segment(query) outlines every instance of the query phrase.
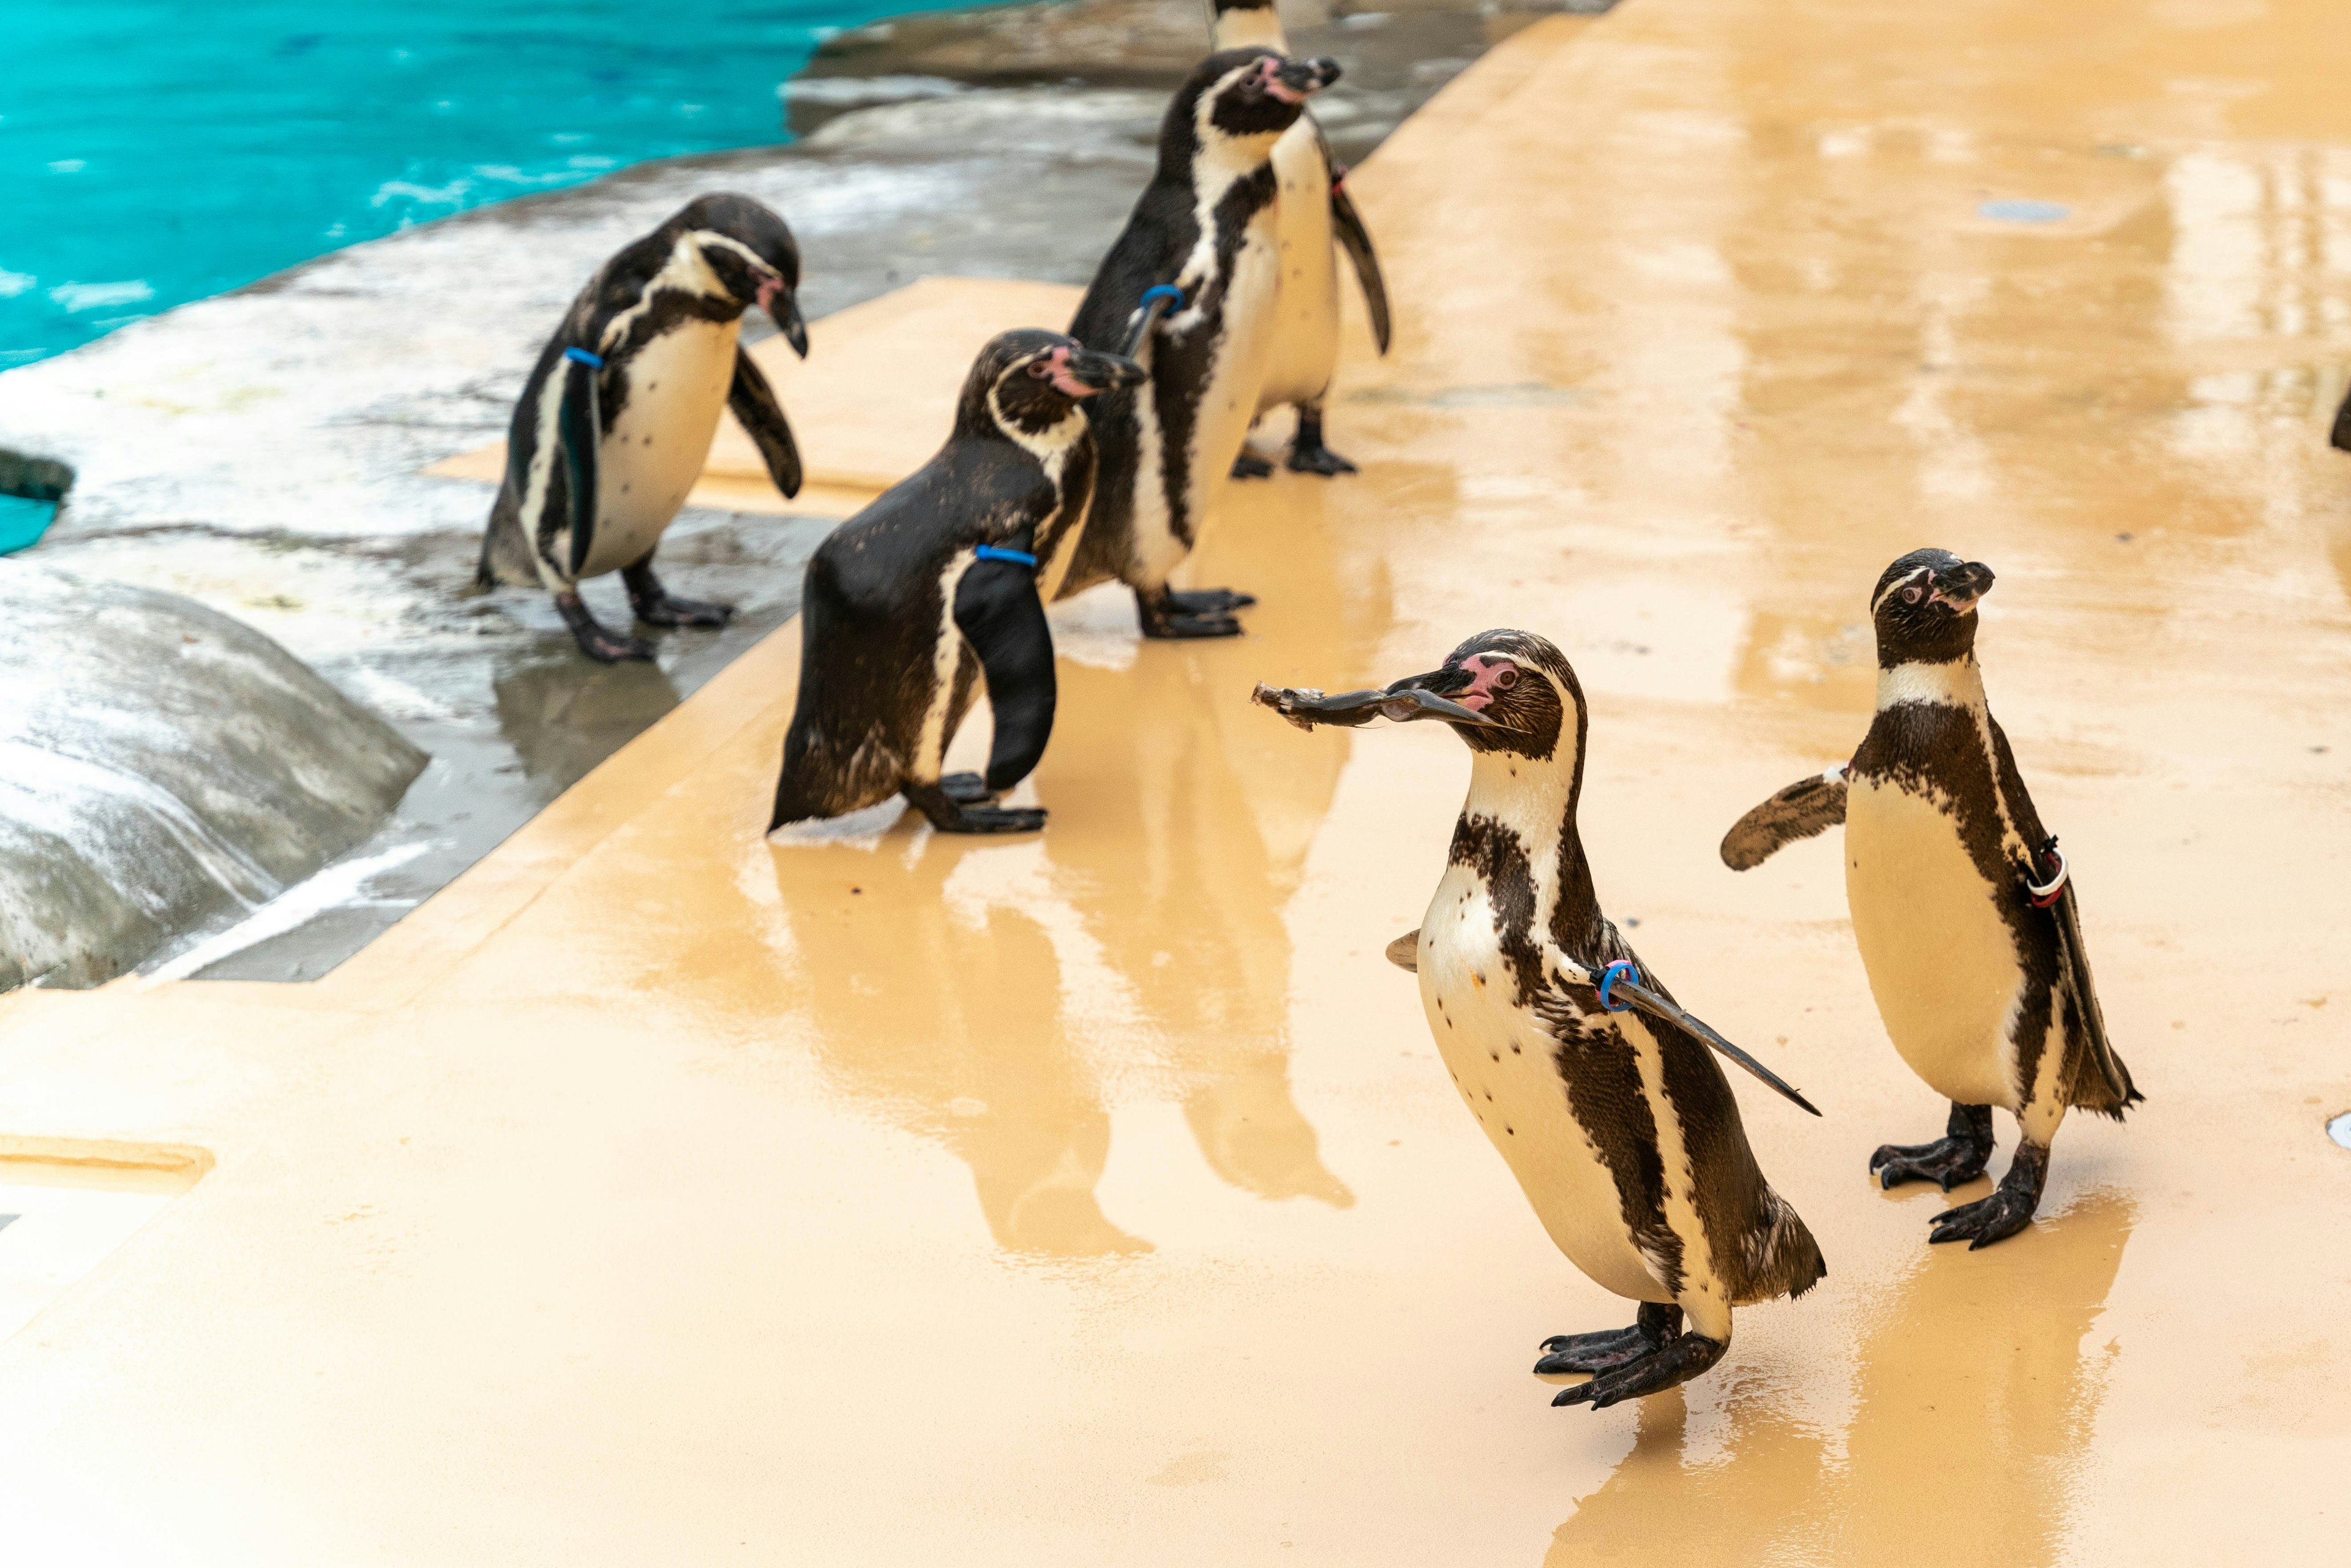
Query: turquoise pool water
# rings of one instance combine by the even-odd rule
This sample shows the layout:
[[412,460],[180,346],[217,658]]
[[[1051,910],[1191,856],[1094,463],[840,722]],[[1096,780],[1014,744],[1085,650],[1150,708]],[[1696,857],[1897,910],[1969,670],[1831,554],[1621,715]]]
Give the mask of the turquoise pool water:
[[14,62],[0,81],[0,370],[59,353],[143,315],[238,286],[340,246],[486,203],[583,181],[635,161],[785,140],[777,86],[799,68],[824,31],[923,6],[919,0],[8,0],[5,37]]

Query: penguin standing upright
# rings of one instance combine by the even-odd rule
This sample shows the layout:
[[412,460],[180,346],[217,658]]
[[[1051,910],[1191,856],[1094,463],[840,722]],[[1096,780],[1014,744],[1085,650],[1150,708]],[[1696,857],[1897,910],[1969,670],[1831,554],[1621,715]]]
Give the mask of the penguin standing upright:
[[1472,777],[1443,875],[1419,930],[1389,946],[1390,959],[1417,971],[1426,1019],[1449,1073],[1561,1250],[1597,1284],[1640,1304],[1635,1326],[1546,1341],[1537,1374],[1593,1373],[1552,1401],[1603,1406],[1669,1388],[1708,1370],[1729,1346],[1734,1307],[1807,1291],[1826,1271],[1819,1249],[1799,1216],[1765,1181],[1746,1139],[1737,1102],[1708,1047],[1728,1053],[1809,1110],[1808,1103],[1672,1002],[1601,910],[1576,823],[1588,722],[1579,681],[1555,645],[1530,633],[1497,629],[1465,641],[1437,671],[1341,697],[1259,687],[1256,698],[1302,726],[1433,718],[1449,723],[1473,752]]
[[1868,1165],[1886,1186],[1928,1179],[1947,1189],[1983,1174],[1994,1148],[1993,1105],[2016,1117],[2022,1139],[2011,1166],[1991,1197],[1938,1213],[1929,1240],[1986,1247],[2031,1222],[2045,1183],[2053,1138],[2069,1106],[2119,1118],[2143,1097],[2106,1038],[2081,930],[2070,868],[2036,812],[2001,728],[1991,715],[1974,652],[1980,601],[1995,580],[1990,568],[1931,548],[1905,554],[1881,575],[1871,601],[1879,666],[1876,717],[1853,759],[1783,789],[1733,825],[1720,850],[1732,870],[1750,870],[1786,843],[1844,824],[1847,895],[1856,940],[1888,1036],[1907,1064],[1952,1105],[1945,1138],[1928,1145],[1879,1146]]
[[[1363,289],[1376,346],[1384,356],[1391,344],[1391,318],[1384,280],[1369,233],[1343,185],[1344,176],[1312,114],[1303,115],[1276,145],[1271,162],[1278,181],[1277,225],[1280,274],[1277,328],[1258,412],[1260,419],[1283,407],[1296,409],[1295,431],[1287,465],[1293,471],[1330,476],[1356,471],[1353,464],[1324,445],[1323,406],[1334,376],[1339,348],[1340,309],[1336,247],[1344,246]],[[1214,0],[1213,39],[1217,50],[1259,47],[1287,55],[1289,46],[1273,0]],[[1272,471],[1266,462],[1245,449],[1233,470],[1236,477],[1262,477]]]
[[[1064,596],[1113,578],[1133,587],[1144,635],[1163,638],[1230,636],[1241,630],[1232,612],[1254,601],[1227,590],[1174,591],[1167,578],[1196,542],[1204,518],[1217,503],[1255,418],[1275,329],[1280,272],[1272,150],[1301,116],[1308,98],[1339,78],[1337,64],[1249,48],[1211,55],[1178,90],[1163,122],[1156,172],[1082,299],[1071,333],[1095,350],[1131,351],[1150,375],[1145,386],[1089,405],[1100,449],[1101,476]],[[1177,299],[1158,318],[1145,297],[1165,288]]]
[[479,584],[544,585],[583,652],[601,663],[653,656],[647,643],[611,632],[598,622],[577,593],[580,580],[621,570],[636,619],[653,626],[724,626],[733,606],[670,597],[651,568],[660,539],[700,476],[723,407],[732,410],[786,497],[799,493],[803,469],[792,434],[768,382],[738,344],[742,312],[755,304],[769,315],[798,354],[807,354],[808,334],[796,300],[800,259],[790,230],[772,210],[744,195],[704,195],[607,261],[575,300],[531,371],[510,425],[506,475],[490,516],[476,576]]
[[[1001,334],[984,349],[964,384],[951,436],[936,456],[831,533],[810,560],[804,584],[800,680],[769,827],[861,810],[902,792],[941,831],[1010,833],[1043,827],[1043,810],[999,808],[994,801],[1034,769],[1050,736],[1057,697],[1051,639],[1042,605],[1068,571],[1097,470],[1092,434],[1080,407],[1089,397],[1143,381],[1138,366],[1050,331],[1020,330]],[[987,773],[942,776],[942,760],[984,677],[995,719]]]

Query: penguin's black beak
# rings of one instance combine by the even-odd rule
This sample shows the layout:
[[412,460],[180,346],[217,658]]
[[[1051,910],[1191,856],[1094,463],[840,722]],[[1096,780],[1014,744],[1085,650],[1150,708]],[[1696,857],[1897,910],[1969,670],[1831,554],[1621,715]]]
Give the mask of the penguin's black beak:
[[1315,689],[1271,688],[1260,684],[1252,694],[1252,701],[1273,709],[1297,727],[1307,729],[1318,725],[1355,727],[1381,716],[1398,723],[1431,718],[1481,728],[1508,727],[1493,718],[1449,699],[1444,693],[1464,689],[1474,682],[1474,675],[1458,669],[1446,669],[1397,681],[1385,688],[1327,695]]
[[1971,612],[1983,596],[1990,591],[1996,580],[1992,570],[1981,562],[1968,562],[1956,567],[1938,570],[1928,574],[1933,601],[1949,604],[1956,615]]
[[1102,392],[1140,385],[1147,378],[1144,371],[1131,359],[1103,351],[1079,348],[1071,350],[1067,366],[1070,377],[1092,392]]
[[780,333],[793,349],[797,356],[805,359],[809,351],[808,329],[797,301],[796,291],[778,277],[762,280],[758,296],[758,305],[775,322]]
[[1293,102],[1301,100],[1335,83],[1342,76],[1342,68],[1336,60],[1327,57],[1304,58],[1286,58],[1274,69],[1271,78],[1277,95]]

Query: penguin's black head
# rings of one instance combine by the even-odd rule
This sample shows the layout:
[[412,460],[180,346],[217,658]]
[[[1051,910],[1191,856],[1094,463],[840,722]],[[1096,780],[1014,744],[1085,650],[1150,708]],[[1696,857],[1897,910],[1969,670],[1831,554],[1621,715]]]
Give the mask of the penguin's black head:
[[1880,667],[1889,669],[1907,663],[1933,664],[1950,663],[1970,657],[1978,623],[1977,604],[1995,582],[1992,570],[1980,562],[1969,562],[1947,549],[1921,549],[1901,557],[1886,570],[1874,591],[1871,606]]
[[1479,633],[1460,644],[1438,669],[1394,682],[1383,689],[1332,696],[1259,687],[1256,699],[1300,725],[1358,726],[1378,716],[1399,722],[1435,720],[1447,723],[1477,754],[1579,764],[1587,720],[1583,697],[1573,668],[1557,647],[1540,634],[1498,628]]
[[1217,52],[1197,67],[1176,95],[1162,128],[1161,153],[1162,172],[1186,174],[1197,154],[1217,143],[1262,140],[1270,155],[1271,142],[1298,120],[1310,97],[1339,79],[1342,68],[1330,58],[1295,59],[1263,48],[1240,48]]
[[1141,384],[1145,372],[1131,360],[1084,347],[1073,338],[1043,329],[1019,329],[1000,334],[983,349],[967,378],[960,399],[958,433],[982,434],[998,427],[1010,434],[1040,434],[1064,421],[1081,401],[1105,392]]
[[672,220],[686,231],[729,295],[744,308],[756,306],[772,318],[780,332],[801,358],[808,353],[808,333],[796,297],[800,276],[800,258],[795,239],[782,218],[767,206],[747,196],[716,193],[697,198]]

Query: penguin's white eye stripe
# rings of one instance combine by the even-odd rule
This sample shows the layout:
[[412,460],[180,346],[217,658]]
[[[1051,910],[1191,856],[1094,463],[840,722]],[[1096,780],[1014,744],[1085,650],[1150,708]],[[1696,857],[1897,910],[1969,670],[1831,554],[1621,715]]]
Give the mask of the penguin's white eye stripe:
[[1930,573],[1933,569],[1929,566],[1922,566],[1905,577],[1889,585],[1871,604],[1872,618],[1890,597],[1906,586]]

